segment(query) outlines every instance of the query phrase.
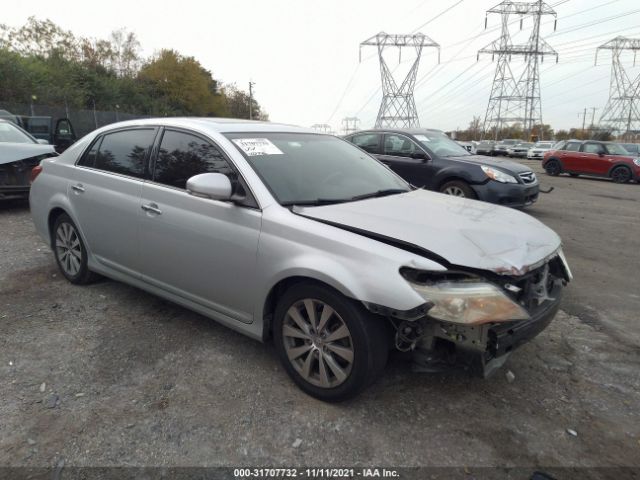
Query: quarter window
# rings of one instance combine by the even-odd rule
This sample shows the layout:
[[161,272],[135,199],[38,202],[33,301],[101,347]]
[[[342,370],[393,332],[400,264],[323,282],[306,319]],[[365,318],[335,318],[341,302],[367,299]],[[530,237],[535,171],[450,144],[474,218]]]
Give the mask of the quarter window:
[[578,142],[568,142],[565,147],[564,150],[569,151],[579,151],[580,147],[581,144]]
[[351,142],[358,146],[364,150],[370,153],[379,153],[379,144],[380,134],[359,134],[351,137]]
[[203,173],[221,173],[227,175],[235,187],[237,180],[237,175],[233,170],[218,148],[198,136],[176,131],[166,130],[163,135],[154,171],[154,181],[159,183],[178,188],[185,189],[187,180],[192,176]]
[[[94,167],[101,170],[122,174],[139,178],[143,178],[145,174],[145,164],[148,151],[154,139],[154,129],[136,129],[132,130],[120,131],[105,135],[102,140],[95,156]],[[90,150],[87,158],[88,162],[92,154]]]
[[405,157],[409,157],[419,149],[409,138],[398,135],[388,134],[385,136],[384,149],[385,155],[389,155]]
[[583,150],[586,153],[597,154],[603,151],[603,147],[599,144],[593,143],[588,143],[584,145]]

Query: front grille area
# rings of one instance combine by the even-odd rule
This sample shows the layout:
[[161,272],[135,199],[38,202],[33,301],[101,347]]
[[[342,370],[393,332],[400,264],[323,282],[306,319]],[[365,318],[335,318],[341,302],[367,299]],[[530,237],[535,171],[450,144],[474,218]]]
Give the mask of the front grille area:
[[536,178],[535,173],[531,172],[524,172],[519,174],[520,179],[526,184],[530,184],[535,182]]

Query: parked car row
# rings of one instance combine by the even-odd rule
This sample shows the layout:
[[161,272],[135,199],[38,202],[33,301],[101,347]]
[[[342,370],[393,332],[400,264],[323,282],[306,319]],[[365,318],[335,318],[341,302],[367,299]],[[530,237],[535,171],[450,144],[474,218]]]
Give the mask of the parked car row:
[[345,136],[346,139],[373,155],[414,186],[451,195],[481,200],[511,207],[522,207],[530,205],[537,201],[539,193],[539,185],[535,174],[530,168],[511,161],[500,159],[490,159],[472,154],[441,131],[432,129],[396,129],[392,130],[368,130]]
[[[357,133],[345,139],[285,125],[232,120],[163,118],[124,122],[104,127],[84,137],[58,157],[45,159],[34,168],[30,200],[35,229],[50,246],[63,276],[73,284],[89,284],[98,274],[125,282],[199,312],[257,340],[272,340],[286,372],[306,393],[330,402],[355,396],[381,373],[391,348],[412,353],[426,369],[457,359],[485,376],[501,366],[514,349],[543,331],[558,311],[564,286],[572,279],[558,235],[534,218],[516,210],[459,197],[455,191],[470,188],[480,196],[514,188],[520,201],[537,189],[536,177],[513,162],[477,158],[437,130],[376,130]],[[452,197],[416,188],[451,189]],[[413,186],[393,171],[416,181]]]

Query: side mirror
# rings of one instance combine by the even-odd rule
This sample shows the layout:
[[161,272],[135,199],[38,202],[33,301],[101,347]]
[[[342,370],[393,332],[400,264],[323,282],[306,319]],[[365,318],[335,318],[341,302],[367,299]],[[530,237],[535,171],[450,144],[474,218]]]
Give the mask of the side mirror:
[[200,196],[222,201],[227,201],[231,200],[232,194],[232,186],[230,180],[226,175],[219,173],[205,173],[203,174],[195,175],[187,180],[186,187],[189,194],[197,196]]
[[598,156],[603,157],[605,154],[606,153],[602,150],[599,150],[598,152]]
[[414,159],[422,160],[426,162],[426,161],[430,160],[430,158],[425,152],[421,151],[414,151],[411,155],[410,157]]

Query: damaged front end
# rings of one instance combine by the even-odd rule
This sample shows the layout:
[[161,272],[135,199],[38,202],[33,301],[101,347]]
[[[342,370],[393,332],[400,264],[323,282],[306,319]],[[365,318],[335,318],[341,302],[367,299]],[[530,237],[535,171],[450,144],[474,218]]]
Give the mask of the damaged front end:
[[[395,348],[401,351],[412,352],[414,371],[431,372],[438,371],[458,365],[462,365],[485,377],[489,375],[502,365],[513,350],[532,339],[547,327],[558,311],[563,288],[573,278],[561,250],[549,258],[519,275],[462,269],[445,272],[428,272],[403,267],[400,272],[407,281],[427,302],[415,311],[388,316],[395,329]],[[368,307],[373,311],[384,314],[378,307]]]
[[24,198],[28,196],[30,187],[31,175],[33,168],[39,164],[42,159],[54,156],[51,154],[43,154],[11,162],[0,163],[0,200],[6,200],[20,198]]

